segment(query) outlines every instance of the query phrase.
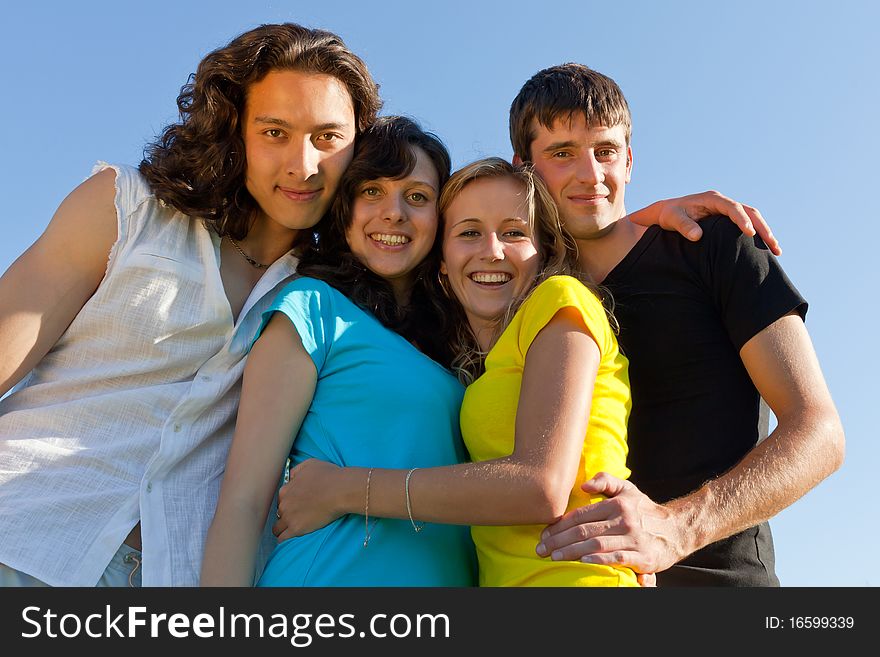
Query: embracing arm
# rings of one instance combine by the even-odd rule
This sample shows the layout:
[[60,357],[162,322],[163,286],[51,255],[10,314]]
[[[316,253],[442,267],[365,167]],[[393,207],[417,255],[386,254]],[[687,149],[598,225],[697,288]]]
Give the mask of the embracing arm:
[[659,506],[631,484],[603,474],[586,483],[583,489],[608,495],[611,499],[572,512],[545,531],[539,554],[553,553],[553,559],[580,559],[587,562],[628,565],[640,572],[656,572],[667,568],[702,547],[764,521],[789,506],[841,466],[844,453],[844,433],[803,321],[796,315],[786,315],[756,335],[743,346],[740,355],[758,391],[776,415],[779,426],[729,471],[688,495]]
[[[564,308],[538,334],[527,352],[516,420],[515,449],[510,456],[489,461],[416,470],[410,481],[409,490],[413,516],[417,520],[455,524],[499,525],[545,523],[553,521],[565,511],[576,476],[589,416],[593,386],[599,363],[599,349],[576,310]],[[325,510],[330,510],[330,519],[348,513],[364,514],[367,469],[338,467],[310,459],[294,469],[279,504],[285,522],[276,523],[275,532],[281,539],[313,530],[327,522]],[[408,518],[405,494],[405,470],[373,469],[370,484],[369,516]]]
[[59,207],[45,231],[30,248],[13,263],[0,280],[0,394],[6,394],[55,344],[97,288],[105,273],[111,248],[117,237],[117,221],[115,205],[115,171],[107,169],[86,180],[67,196]]
[[677,231],[691,241],[699,240],[702,235],[702,230],[697,223],[698,220],[715,215],[725,215],[739,227],[743,233],[749,236],[759,235],[774,255],[781,256],[781,249],[769,226],[757,209],[740,203],[713,190],[677,198],[661,200],[626,216],[631,222],[645,226],[658,225],[665,229]]
[[755,385],[777,418],[778,425],[768,438],[759,444],[730,472],[708,483],[687,497],[670,502],[668,506],[677,516],[684,540],[684,550],[688,554],[708,544],[766,520],[792,504],[841,466],[844,456],[844,433],[804,323],[798,315],[792,314],[782,318],[747,342],[739,353]]
[[242,391],[236,425],[216,512],[208,534],[201,574],[201,586],[252,586],[256,555],[265,522],[284,463],[296,433],[312,401],[317,378],[315,365],[305,350],[291,322],[280,313],[275,313],[249,353],[243,377]]

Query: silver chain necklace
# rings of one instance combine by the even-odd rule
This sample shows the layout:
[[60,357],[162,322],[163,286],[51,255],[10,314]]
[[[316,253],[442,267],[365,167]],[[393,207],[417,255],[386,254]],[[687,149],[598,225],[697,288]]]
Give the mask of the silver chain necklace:
[[229,241],[242,257],[252,266],[258,269],[267,269],[269,265],[258,262],[246,254],[235,240],[228,236],[226,236]]

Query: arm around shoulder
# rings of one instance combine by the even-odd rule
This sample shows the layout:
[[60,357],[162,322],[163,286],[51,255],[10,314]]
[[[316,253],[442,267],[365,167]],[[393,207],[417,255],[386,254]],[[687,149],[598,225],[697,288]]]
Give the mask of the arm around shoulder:
[[105,273],[109,255],[118,233],[115,203],[115,171],[108,169],[93,176],[74,189],[62,202],[45,231],[10,267],[0,279],[0,343],[2,350],[0,361],[0,394],[4,394],[45,355],[57,341],[97,288]]

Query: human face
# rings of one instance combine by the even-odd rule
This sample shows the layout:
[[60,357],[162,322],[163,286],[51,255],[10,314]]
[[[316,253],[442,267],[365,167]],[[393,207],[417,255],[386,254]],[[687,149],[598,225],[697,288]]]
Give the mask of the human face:
[[449,205],[444,214],[443,257],[440,272],[447,276],[452,291],[462,306],[481,347],[488,348],[487,339],[494,331],[497,320],[501,318],[512,302],[527,290],[539,272],[540,258],[529,220],[524,185],[515,178],[505,177],[479,178],[467,184]]
[[289,70],[275,70],[249,87],[244,111],[243,132],[247,162],[246,187],[263,211],[257,220],[260,226],[294,232],[314,226],[330,206],[342,175],[352,158],[356,131],[352,99],[343,83],[333,76]]
[[413,270],[426,258],[434,243],[438,223],[437,202],[439,194],[439,175],[432,161],[422,149],[413,147],[417,162],[411,173],[401,179],[382,178],[364,182],[356,189],[352,207],[351,221],[346,231],[346,240],[353,253],[364,266],[390,283],[399,302],[406,303],[411,289]]
[[589,126],[583,113],[578,112],[565,119],[557,119],[550,129],[534,121],[531,159],[536,171],[547,185],[559,209],[563,225],[577,239],[594,239],[607,234],[626,213],[624,206],[625,185],[631,180],[632,153],[626,142],[625,126]]

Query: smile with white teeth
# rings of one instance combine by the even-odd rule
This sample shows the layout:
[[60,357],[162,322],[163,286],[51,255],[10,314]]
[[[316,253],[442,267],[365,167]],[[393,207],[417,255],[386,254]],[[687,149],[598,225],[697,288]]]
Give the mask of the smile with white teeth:
[[409,237],[402,235],[383,234],[377,233],[369,235],[372,240],[386,245],[393,246],[405,244],[411,241]]
[[502,284],[512,280],[512,275],[505,272],[476,272],[469,275],[469,276],[474,282],[484,284]]

